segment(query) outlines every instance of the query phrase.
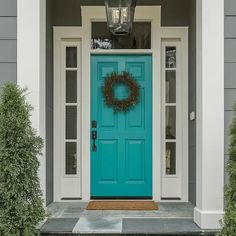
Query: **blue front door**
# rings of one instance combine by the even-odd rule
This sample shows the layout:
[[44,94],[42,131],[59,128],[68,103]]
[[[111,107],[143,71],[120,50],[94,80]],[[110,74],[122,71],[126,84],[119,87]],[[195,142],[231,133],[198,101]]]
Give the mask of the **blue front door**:
[[[98,198],[115,197],[136,198],[134,197],[144,198],[148,198],[152,197],[152,59],[151,55],[91,55],[91,127],[91,131],[97,131],[97,138],[95,142],[97,147],[95,152],[92,148],[93,141],[91,139],[91,197]],[[106,106],[102,92],[102,88],[106,75],[115,72],[119,73],[123,71],[127,71],[131,73],[140,86],[140,96],[139,103],[127,112],[121,112],[115,113],[112,108]],[[127,90],[123,87],[118,87],[116,93],[119,98],[127,97]]]

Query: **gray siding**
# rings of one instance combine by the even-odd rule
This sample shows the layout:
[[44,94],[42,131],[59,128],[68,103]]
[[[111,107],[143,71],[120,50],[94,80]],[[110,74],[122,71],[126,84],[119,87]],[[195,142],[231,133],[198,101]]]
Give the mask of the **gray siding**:
[[16,56],[17,48],[17,44],[16,40],[17,36],[17,0],[0,0],[0,86],[7,81],[16,82],[16,78],[17,70],[16,62],[17,54]]
[[[227,160],[227,151],[229,140],[228,133],[229,135],[229,126],[232,121],[232,119],[234,115],[232,107],[236,100],[236,1],[234,0],[225,0],[225,87],[225,142],[225,156]],[[226,182],[227,180],[227,174],[226,176]]]

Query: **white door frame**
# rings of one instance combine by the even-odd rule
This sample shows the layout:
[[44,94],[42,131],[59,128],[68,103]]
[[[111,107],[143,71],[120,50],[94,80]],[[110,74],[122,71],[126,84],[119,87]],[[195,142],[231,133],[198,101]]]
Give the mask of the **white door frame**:
[[[54,27],[54,58],[56,59],[54,63],[54,77],[55,89],[57,88],[58,74],[60,52],[59,54],[60,43],[62,39],[80,39],[82,43],[82,71],[81,80],[82,92],[81,132],[81,156],[83,157],[81,163],[81,177],[82,183],[81,196],[82,200],[90,200],[90,98],[90,57],[91,53],[104,53],[108,54],[119,53],[131,54],[150,53],[153,57],[153,133],[153,156],[152,160],[153,166],[153,199],[161,202],[161,180],[162,142],[161,125],[162,127],[161,108],[162,90],[161,83],[161,38],[179,39],[184,48],[182,57],[187,59],[183,63],[183,96],[183,109],[182,111],[184,115],[183,120],[183,137],[188,136],[188,127],[185,125],[188,120],[188,93],[188,65],[187,61],[188,49],[188,27],[160,27],[160,22],[161,10],[159,6],[149,7],[144,6],[136,8],[135,19],[137,21],[143,20],[152,22],[152,45],[151,49],[145,50],[91,50],[90,46],[91,32],[91,21],[106,21],[105,7],[82,6],[82,27]],[[180,201],[184,202],[188,201],[188,140],[185,138],[184,142],[183,163],[184,163],[182,177],[182,195]],[[59,138],[60,136],[58,132],[60,129],[56,117],[63,116],[57,108],[58,93],[55,90],[54,97],[55,104],[54,109],[54,159],[60,155],[56,147],[60,146]],[[59,184],[54,184],[54,201],[61,201]],[[54,161],[54,181],[60,179],[57,162]]]

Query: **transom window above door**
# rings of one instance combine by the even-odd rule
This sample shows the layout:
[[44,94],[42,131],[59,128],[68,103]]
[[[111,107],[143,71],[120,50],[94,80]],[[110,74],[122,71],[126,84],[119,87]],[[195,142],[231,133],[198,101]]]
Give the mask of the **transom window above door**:
[[132,33],[128,35],[120,36],[115,36],[110,33],[107,27],[107,23],[105,22],[92,22],[92,28],[91,49],[108,49],[106,50],[113,49],[151,49],[151,22],[136,22],[134,23]]

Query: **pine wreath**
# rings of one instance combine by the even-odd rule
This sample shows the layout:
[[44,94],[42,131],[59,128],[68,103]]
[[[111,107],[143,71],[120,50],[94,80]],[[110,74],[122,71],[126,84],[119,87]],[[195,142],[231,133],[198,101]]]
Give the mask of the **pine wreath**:
[[[129,110],[137,104],[139,100],[140,91],[140,87],[138,83],[136,82],[131,74],[127,72],[122,72],[121,74],[113,73],[109,75],[105,78],[104,87],[103,85],[102,91],[104,96],[104,100],[107,106],[112,107],[115,112],[125,112]],[[129,91],[129,95],[128,97],[124,99],[120,99],[116,98],[114,90],[116,85],[117,86],[119,85],[123,85],[127,87]]]

